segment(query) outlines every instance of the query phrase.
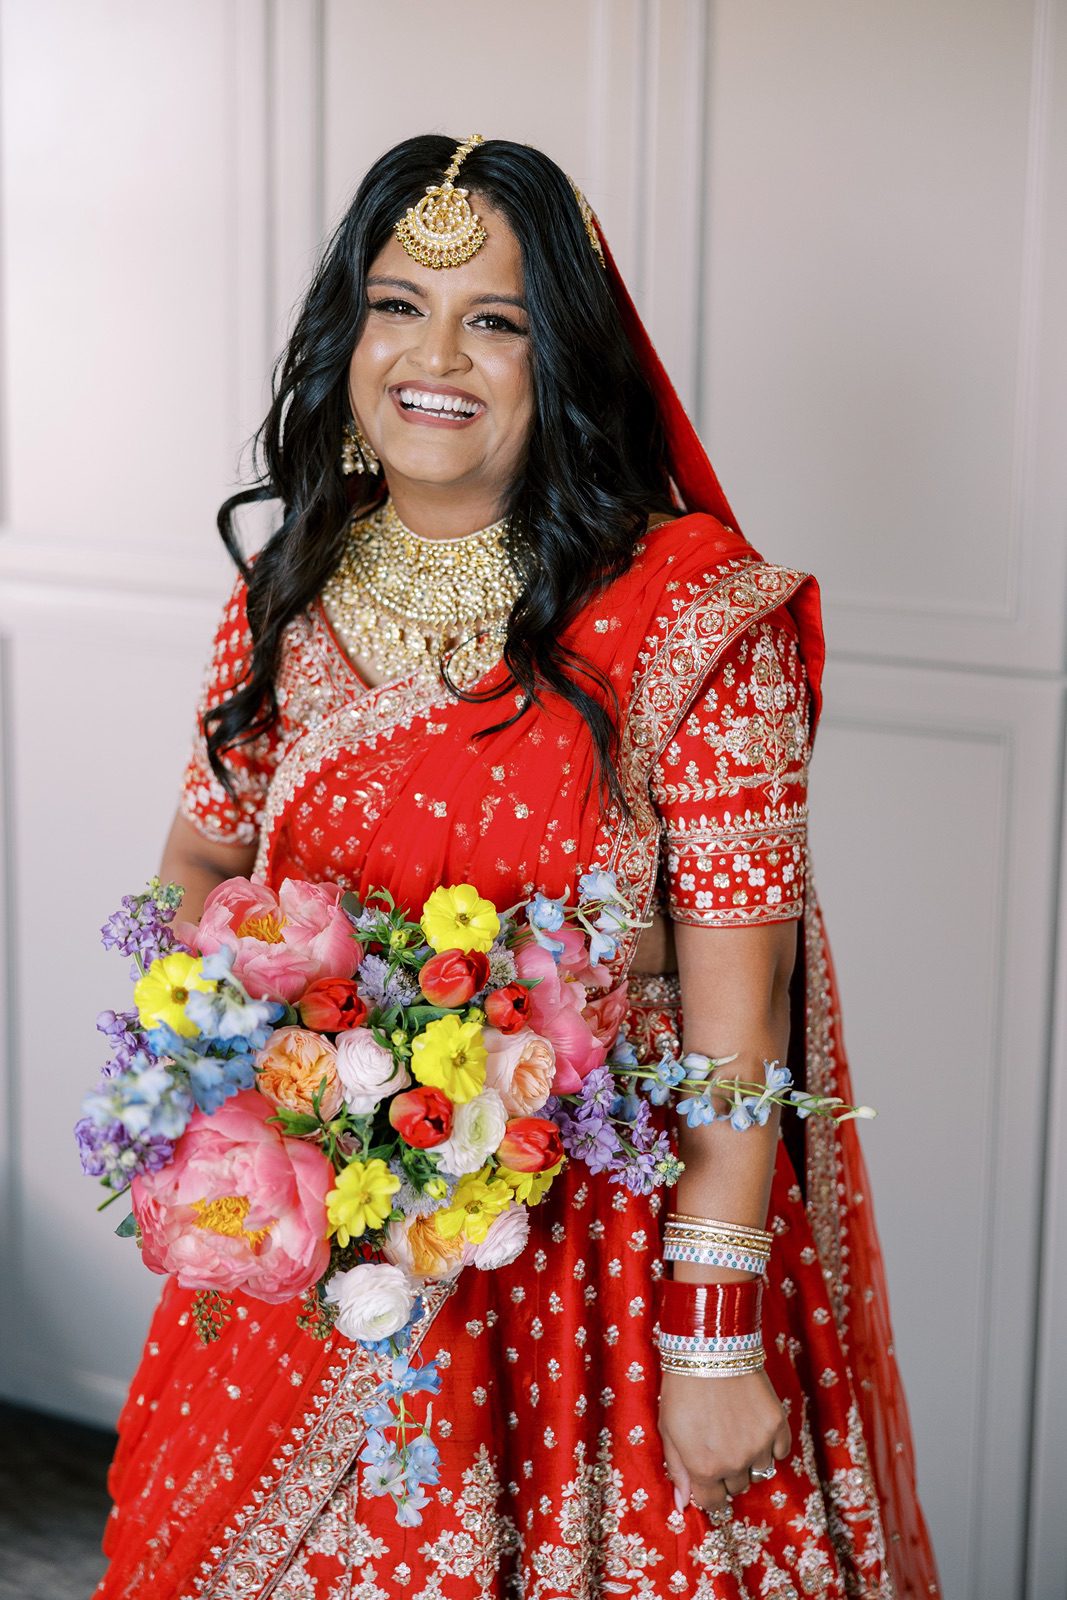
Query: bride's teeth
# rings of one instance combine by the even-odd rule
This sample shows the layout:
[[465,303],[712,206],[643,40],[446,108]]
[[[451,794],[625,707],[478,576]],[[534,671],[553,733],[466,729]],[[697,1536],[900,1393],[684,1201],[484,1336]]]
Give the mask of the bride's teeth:
[[432,392],[418,391],[405,388],[399,391],[399,399],[404,406],[428,412],[445,412],[469,417],[474,415],[477,409],[476,405],[457,396],[448,396]]

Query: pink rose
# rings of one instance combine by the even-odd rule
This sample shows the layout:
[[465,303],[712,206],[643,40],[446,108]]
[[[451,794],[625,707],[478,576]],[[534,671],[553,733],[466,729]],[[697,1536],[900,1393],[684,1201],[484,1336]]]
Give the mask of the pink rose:
[[322,1276],[330,1262],[325,1198],[335,1179],[332,1167],[319,1147],[284,1136],[267,1121],[274,1109],[257,1090],[246,1090],[229,1099],[211,1116],[195,1112],[168,1165],[157,1172],[139,1175],[132,1182],[132,1203],[142,1235],[144,1262],[155,1272],[174,1275],[182,1287],[244,1293],[270,1303],[282,1303],[302,1294]]
[[351,979],[364,953],[348,918],[340,908],[341,887],[331,884],[312,884],[286,878],[277,894],[264,882],[237,877],[225,881],[208,895],[199,924],[179,923],[174,930],[189,948],[209,956],[225,945],[235,951],[234,972],[253,998],[297,1002],[311,982],[320,978]]
[[617,986],[587,1002],[582,1013],[598,1041],[610,1049],[614,1044],[620,1028],[629,1011],[628,982],[624,979]]
[[494,1028],[483,1028],[482,1041],[488,1053],[486,1068],[486,1085],[499,1092],[509,1117],[525,1116],[541,1108],[551,1092],[556,1058],[553,1045],[527,1027],[514,1034],[505,1034]]

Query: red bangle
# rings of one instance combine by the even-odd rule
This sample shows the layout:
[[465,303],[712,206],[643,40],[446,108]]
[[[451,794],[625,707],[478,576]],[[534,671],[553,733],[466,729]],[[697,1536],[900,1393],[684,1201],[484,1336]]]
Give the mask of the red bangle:
[[659,1283],[658,1321],[662,1333],[676,1336],[715,1339],[736,1337],[760,1332],[762,1280],[724,1283],[696,1283],[664,1278]]

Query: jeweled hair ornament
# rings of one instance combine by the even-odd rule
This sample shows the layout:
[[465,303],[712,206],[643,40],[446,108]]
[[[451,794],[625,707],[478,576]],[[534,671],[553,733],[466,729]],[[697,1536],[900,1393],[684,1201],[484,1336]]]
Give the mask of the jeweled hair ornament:
[[583,224],[591,246],[602,268],[606,268],[606,261],[602,244],[599,235],[595,215],[583,192],[573,178],[568,175],[568,179],[577,201]]
[[395,226],[395,234],[405,252],[416,262],[434,269],[458,266],[472,258],[484,244],[487,236],[479,218],[468,203],[469,190],[455,187],[454,181],[465,158],[483,139],[482,135],[474,134],[457,147],[440,185],[431,185],[417,204],[409,209]]

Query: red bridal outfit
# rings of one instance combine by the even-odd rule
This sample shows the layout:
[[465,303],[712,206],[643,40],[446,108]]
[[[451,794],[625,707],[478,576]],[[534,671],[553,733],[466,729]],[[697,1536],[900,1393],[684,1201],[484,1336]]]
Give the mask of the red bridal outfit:
[[[513,1265],[490,1273],[470,1268],[428,1293],[417,1344],[442,1367],[443,1390],[433,1402],[442,1476],[418,1527],[398,1527],[390,1498],[365,1496],[360,1482],[365,1410],[384,1363],[336,1333],[319,1343],[296,1326],[297,1307],[242,1300],[216,1344],[197,1343],[187,1292],[167,1283],[121,1421],[101,1600],[260,1600],[588,1600],[603,1594],[652,1600],[937,1595],[936,1571],[916,1492],[907,1412],[892,1352],[885,1286],[856,1125],[794,1120],[780,1142],[767,1227],[775,1234],[762,1311],[768,1374],[790,1417],[793,1454],[717,1516],[676,1508],[657,1430],[658,1368],[652,1331],[665,1199],[635,1197],[572,1161],[531,1216],[531,1242]],[[415,676],[368,688],[348,661],[318,601],[289,625],[278,679],[279,721],[269,733],[231,753],[241,792],[234,804],[215,781],[198,742],[184,788],[183,812],[210,840],[259,843],[257,869],[275,887],[288,875],[339,882],[360,892],[382,884],[416,912],[435,885],[469,880],[502,907],[535,891],[562,895],[587,869],[612,868],[643,913],[659,905],[673,920],[718,928],[789,919],[799,923],[790,1063],[798,1083],[851,1100],[833,974],[806,853],[806,776],[824,656],[816,585],[805,574],[765,563],[737,532],[710,468],[614,273],[621,310],[662,405],[684,515],[641,537],[630,569],[585,605],[564,639],[608,674],[622,702],[620,773],[634,813],[628,822],[582,798],[596,765],[584,722],[554,696],[506,729],[475,741],[511,701],[474,706]],[[630,975],[629,1030],[647,1060],[682,1037],[678,979]],[[220,624],[204,705],[215,705],[242,677],[251,647],[240,581]],[[633,957],[633,937],[614,963],[621,978]]]

